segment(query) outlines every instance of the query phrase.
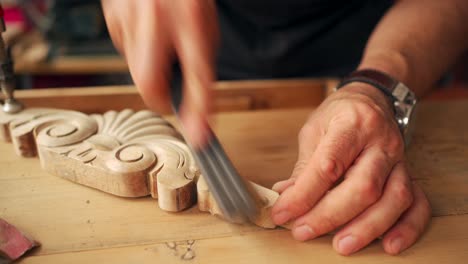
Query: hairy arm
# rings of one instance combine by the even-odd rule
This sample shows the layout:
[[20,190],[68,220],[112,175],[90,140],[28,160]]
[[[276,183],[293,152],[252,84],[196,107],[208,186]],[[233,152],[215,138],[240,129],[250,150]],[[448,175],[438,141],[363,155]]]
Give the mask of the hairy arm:
[[358,68],[371,68],[378,69],[387,73],[405,83],[419,96],[423,96],[468,47],[468,28],[466,21],[468,14],[468,1],[462,0],[429,1],[425,0],[401,0],[396,3],[383,18],[376,28],[368,42],[361,64]]

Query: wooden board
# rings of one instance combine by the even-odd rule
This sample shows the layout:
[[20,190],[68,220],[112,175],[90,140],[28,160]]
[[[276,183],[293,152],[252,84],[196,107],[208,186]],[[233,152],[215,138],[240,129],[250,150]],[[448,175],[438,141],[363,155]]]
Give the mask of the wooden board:
[[[227,223],[207,214],[199,214],[195,208],[177,215],[159,210],[150,198],[131,199],[114,197],[98,191],[73,184],[43,172],[36,159],[25,159],[12,154],[11,146],[0,142],[0,215],[41,242],[43,247],[33,252],[33,257],[25,259],[24,263],[102,262],[125,263],[133,262],[146,263],[177,263],[188,247],[195,254],[192,263],[301,263],[305,261],[345,263],[398,263],[402,262],[421,263],[457,263],[468,258],[468,231],[466,227],[468,208],[468,189],[467,185],[468,159],[466,137],[468,133],[468,124],[459,121],[459,117],[468,114],[468,101],[445,103],[422,103],[421,108],[420,125],[417,130],[414,145],[409,149],[410,162],[413,174],[422,185],[432,204],[435,217],[427,233],[420,242],[400,256],[392,257],[385,255],[379,244],[375,243],[353,257],[340,257],[332,250],[330,236],[306,243],[293,241],[288,231],[279,229],[271,231],[248,225],[240,226]],[[262,185],[269,187],[278,180],[288,178],[295,161],[297,148],[296,135],[309,113],[310,109],[299,109],[245,113],[226,113],[218,116],[216,130],[218,136],[241,174]],[[278,122],[283,126],[278,129]]]
[[466,117],[468,113],[468,101],[452,101],[450,102],[434,102],[422,104],[419,110],[417,117],[418,126],[414,133],[412,143],[408,151],[408,158],[411,175],[420,185],[425,191],[431,204],[434,216],[457,215],[468,213],[468,122]]
[[[23,54],[15,58],[15,73],[19,74],[50,75],[61,75],[68,74],[66,75],[79,74],[99,74],[122,73],[128,73],[128,67],[125,61],[121,57],[117,56],[61,56],[54,58],[54,60],[50,62],[40,61],[31,58],[30,54],[36,52],[35,50],[30,48]],[[34,47],[43,49],[42,44],[38,44],[40,47]],[[45,50],[46,52],[48,47],[47,46]],[[38,55],[34,55],[36,58]]]
[[[323,99],[325,95],[325,90],[330,81],[326,79],[290,79],[277,81],[231,81],[218,82],[215,87],[215,107],[217,111],[240,111],[270,109],[305,107],[317,106]],[[110,86],[112,87],[89,88],[68,88],[52,89],[22,90],[15,93],[16,97],[28,107],[44,107],[46,102],[48,107],[78,111],[86,113],[103,113],[111,109],[118,111],[128,108],[135,110],[142,110],[146,109],[142,99],[134,86]],[[165,114],[172,113],[170,109],[161,109],[160,113]]]
[[127,247],[122,247],[88,251],[36,256],[26,259],[20,263],[90,263],[94,262],[111,263],[231,263],[247,264],[254,263],[260,264],[281,263],[348,263],[373,264],[378,263],[387,264],[410,263],[438,264],[443,263],[463,263],[468,257],[467,245],[468,231],[465,224],[468,220],[468,215],[460,216],[435,218],[429,231],[417,244],[398,256],[391,256],[384,254],[378,243],[374,243],[351,257],[340,256],[330,249],[331,236],[322,237],[306,243],[301,243],[294,241],[287,230],[277,230],[208,239],[175,241]]

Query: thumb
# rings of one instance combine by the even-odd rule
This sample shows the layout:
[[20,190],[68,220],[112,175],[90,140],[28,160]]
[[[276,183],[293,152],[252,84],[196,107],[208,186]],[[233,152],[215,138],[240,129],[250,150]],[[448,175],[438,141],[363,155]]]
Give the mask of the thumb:
[[357,138],[357,133],[352,133],[345,130],[347,129],[330,129],[324,138],[322,138],[318,146],[299,168],[294,171],[296,179],[293,185],[289,186],[281,195],[275,204],[272,210],[272,216],[275,223],[280,225],[297,218],[311,209],[342,175],[356,157],[360,151],[361,147]]
[[282,193],[290,187],[294,185],[298,176],[303,172],[305,167],[307,163],[305,157],[299,157],[299,158],[295,165],[290,178],[289,179],[276,182],[272,187],[272,191],[273,190],[281,194]]
[[295,184],[297,177],[302,174],[307,164],[315,150],[316,149],[321,137],[321,134],[316,125],[314,125],[313,118],[309,118],[309,119],[303,127],[299,133],[298,138],[298,158],[295,164],[291,174],[290,178],[286,180],[279,181],[272,186],[272,190],[273,190],[281,194],[282,193]]

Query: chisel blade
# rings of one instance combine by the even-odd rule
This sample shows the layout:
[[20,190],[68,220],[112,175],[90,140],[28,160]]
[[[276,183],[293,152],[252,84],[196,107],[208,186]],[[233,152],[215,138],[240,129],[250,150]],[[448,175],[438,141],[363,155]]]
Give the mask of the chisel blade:
[[[231,222],[238,223],[243,223],[249,221],[254,221],[258,213],[258,210],[254,192],[239,174],[226,154],[221,144],[212,130],[209,128],[207,144],[200,148],[195,148],[190,146],[190,142],[187,142],[206,182],[210,191],[226,219]],[[171,99],[175,114],[178,116],[179,111],[179,107],[182,101],[182,82],[183,84],[182,74],[179,65],[174,65],[174,74],[171,85]]]

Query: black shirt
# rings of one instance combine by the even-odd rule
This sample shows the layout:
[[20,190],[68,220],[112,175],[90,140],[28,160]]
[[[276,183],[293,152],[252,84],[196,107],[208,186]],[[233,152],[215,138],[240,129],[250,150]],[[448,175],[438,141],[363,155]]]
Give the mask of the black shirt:
[[369,36],[380,19],[393,2],[392,0],[217,0],[218,12],[221,31],[221,44],[217,63],[218,69],[218,79],[249,79],[330,76],[344,75],[353,70],[359,62]]

